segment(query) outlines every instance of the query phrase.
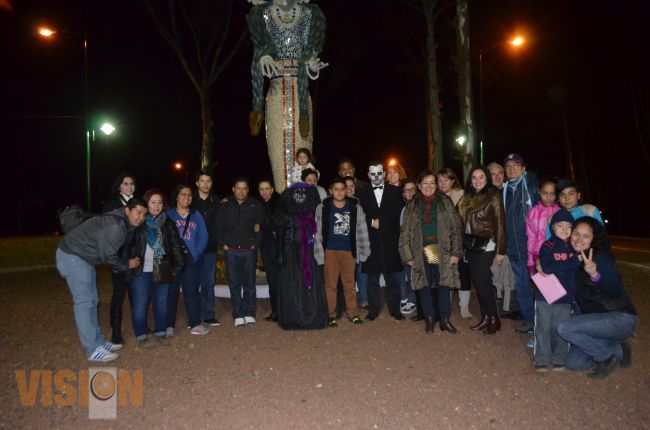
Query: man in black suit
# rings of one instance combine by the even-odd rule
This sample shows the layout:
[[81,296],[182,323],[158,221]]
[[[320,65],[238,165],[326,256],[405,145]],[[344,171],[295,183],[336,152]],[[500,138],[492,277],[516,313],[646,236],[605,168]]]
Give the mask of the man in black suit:
[[400,310],[400,289],[399,276],[403,269],[398,247],[400,232],[400,216],[404,203],[399,187],[384,183],[384,169],[381,162],[372,162],[369,167],[368,177],[372,186],[363,187],[357,191],[359,200],[366,215],[371,248],[371,255],[362,266],[362,271],[368,274],[368,296],[369,312],[365,319],[372,321],[379,315],[381,308],[380,288],[379,283],[380,275],[384,274],[387,295],[386,299],[390,315],[399,321],[404,319]]

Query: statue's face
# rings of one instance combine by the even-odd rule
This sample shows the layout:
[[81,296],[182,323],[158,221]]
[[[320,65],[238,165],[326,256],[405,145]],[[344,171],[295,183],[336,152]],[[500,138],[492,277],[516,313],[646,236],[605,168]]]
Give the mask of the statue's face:
[[273,0],[273,4],[277,6],[280,6],[286,8],[290,8],[296,5],[297,1],[298,0]]
[[383,165],[379,164],[380,165],[369,166],[368,177],[373,186],[378,186],[384,184],[384,172]]

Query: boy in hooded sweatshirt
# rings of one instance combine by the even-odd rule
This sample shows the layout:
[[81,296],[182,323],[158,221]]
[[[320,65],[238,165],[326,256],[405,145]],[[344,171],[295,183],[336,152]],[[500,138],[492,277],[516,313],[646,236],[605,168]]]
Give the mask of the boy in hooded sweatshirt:
[[559,209],[550,220],[552,235],[550,239],[544,242],[540,249],[539,256],[543,274],[554,274],[558,279],[566,291],[565,295],[550,305],[538,289],[535,293],[535,327],[534,366],[537,371],[546,371],[548,365],[553,364],[553,370],[563,370],[565,361],[569,346],[557,333],[557,327],[560,322],[570,318],[572,304],[574,300],[576,291],[575,272],[581,265],[577,254],[570,244],[570,239],[574,221],[571,213],[564,209]]

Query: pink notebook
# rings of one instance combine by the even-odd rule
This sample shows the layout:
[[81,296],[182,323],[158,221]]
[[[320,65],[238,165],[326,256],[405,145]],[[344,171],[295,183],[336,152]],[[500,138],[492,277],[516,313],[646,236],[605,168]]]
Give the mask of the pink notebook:
[[532,279],[548,303],[553,303],[562,297],[566,295],[566,291],[559,281],[556,276],[552,274],[548,275],[544,275],[537,273],[531,277]]

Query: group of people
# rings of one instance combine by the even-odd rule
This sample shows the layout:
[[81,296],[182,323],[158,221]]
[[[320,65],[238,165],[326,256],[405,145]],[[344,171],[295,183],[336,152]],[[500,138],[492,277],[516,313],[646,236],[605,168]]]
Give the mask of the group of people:
[[[134,335],[139,342],[148,342],[150,333],[160,339],[175,336],[179,291],[183,291],[188,327],[192,335],[204,335],[220,323],[214,311],[214,290],[217,250],[223,251],[235,328],[256,325],[256,268],[260,255],[269,288],[271,312],[264,320],[278,323],[283,329],[315,329],[338,326],[343,314],[355,325],[374,320],[382,313],[381,280],[385,285],[385,300],[390,316],[398,321],[417,311],[412,320],[423,321],[425,333],[433,333],[437,322],[441,331],[458,334],[451,318],[453,291],[457,291],[460,317],[471,320],[469,308],[472,285],[476,291],[481,316],[470,328],[491,336],[501,330],[501,318],[522,319],[517,332],[530,335],[534,366],[537,371],[593,368],[590,377],[603,378],[618,366],[630,366],[631,348],[625,340],[633,334],[637,323],[636,311],[621,282],[598,208],[582,203],[580,186],[572,180],[543,179],[540,183],[519,154],[509,154],[502,163],[471,167],[464,187],[451,168],[421,172],[415,180],[407,178],[402,166],[370,162],[366,181],[358,179],[351,159],[341,159],[337,176],[326,189],[318,185],[320,175],[308,150],[300,149],[286,188],[280,195],[269,178],[257,183],[259,199],[250,195],[251,184],[244,176],[233,180],[232,195],[221,200],[212,193],[212,172],[203,169],[196,173],[194,187],[183,183],[174,188],[169,201],[160,189],[146,190],[141,199],[135,197],[135,177],[127,173],[118,176],[103,215],[93,217],[64,235],[57,252],[57,267],[71,289],[78,332],[89,361],[111,361],[123,346],[122,311],[125,295],[130,297]],[[107,264],[113,271],[110,343],[102,336],[97,317],[98,300],[94,265]],[[535,275],[555,275],[566,292],[560,299],[549,302],[530,280]],[[152,331],[146,322],[150,304],[154,315]]]

